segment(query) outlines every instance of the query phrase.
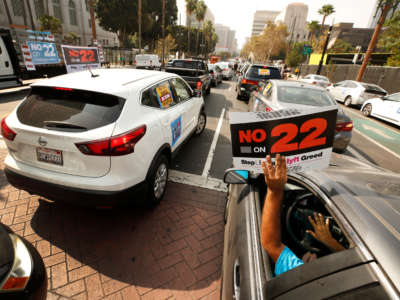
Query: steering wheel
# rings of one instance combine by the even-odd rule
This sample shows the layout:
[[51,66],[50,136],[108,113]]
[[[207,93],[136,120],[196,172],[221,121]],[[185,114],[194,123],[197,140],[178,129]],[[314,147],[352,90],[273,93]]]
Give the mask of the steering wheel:
[[308,216],[313,214],[315,212],[310,209],[299,209],[298,205],[302,205],[300,203],[308,198],[316,197],[311,193],[305,193],[307,194],[298,195],[295,200],[289,208],[286,215],[286,227],[288,232],[297,245],[304,249],[304,250],[319,254],[323,251],[322,250],[311,245],[313,237],[306,233],[306,226],[300,226],[297,228],[300,233],[301,240],[295,233],[292,226],[293,226],[292,221],[295,219],[300,220],[297,222],[302,224],[300,225],[309,224]]

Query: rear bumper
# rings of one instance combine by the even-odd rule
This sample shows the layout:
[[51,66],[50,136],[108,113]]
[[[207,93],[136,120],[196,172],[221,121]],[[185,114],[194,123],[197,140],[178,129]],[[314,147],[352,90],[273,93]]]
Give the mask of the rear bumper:
[[147,186],[145,182],[142,182],[130,188],[118,191],[105,191],[82,189],[65,186],[47,182],[22,175],[15,172],[6,167],[4,171],[7,178],[10,184],[19,189],[25,190],[29,193],[41,196],[53,201],[61,201],[86,206],[96,207],[105,206],[112,206],[132,198],[133,195],[138,196],[138,198],[143,196],[147,190]]

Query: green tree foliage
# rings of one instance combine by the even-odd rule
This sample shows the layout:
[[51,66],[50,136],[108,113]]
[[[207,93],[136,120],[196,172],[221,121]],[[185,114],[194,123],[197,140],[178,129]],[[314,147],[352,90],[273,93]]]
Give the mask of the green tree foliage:
[[226,51],[221,51],[223,52],[218,52],[217,55],[218,56],[220,57],[222,61],[226,60],[232,57],[232,54],[231,53]]
[[287,56],[286,59],[286,64],[291,67],[295,67],[305,61],[306,57],[306,55],[303,55],[303,49],[307,42],[296,42],[298,43],[294,43],[289,51]]
[[57,18],[52,16],[47,15],[43,15],[39,17],[40,29],[42,31],[49,31],[53,33],[54,34],[62,34],[62,25],[60,19]]
[[191,18],[190,18],[195,11],[196,9],[198,0],[185,0],[186,2],[186,12],[188,23],[187,25],[188,27],[187,35],[188,39],[188,50],[187,50],[190,54],[190,48],[191,28]]
[[[199,0],[196,5],[195,11],[195,15],[196,19],[199,24],[204,20],[206,14],[207,8],[207,7],[203,0]],[[199,54],[199,37],[200,31],[198,31],[197,36],[196,46],[197,54]]]
[[[171,34],[168,34],[165,39],[165,56],[168,60],[169,56],[169,54],[174,54],[172,53],[177,47],[177,45],[175,40]],[[155,53],[157,53],[161,60],[162,54],[162,39],[159,39],[156,46]]]
[[310,32],[311,33],[310,37],[311,45],[314,41],[315,35],[315,33],[320,31],[321,27],[321,26],[318,21],[314,20],[307,24],[307,28]]
[[341,39],[337,39],[334,44],[333,47],[328,50],[329,53],[354,53],[355,51],[355,47],[351,45],[352,44],[346,42]]
[[334,6],[330,4],[325,4],[327,5],[323,5],[318,11],[319,14],[323,16],[323,18],[321,28],[325,27],[324,26],[325,21],[326,17],[334,13],[335,11]]
[[[95,7],[96,16],[101,26],[107,30],[114,32],[118,35],[120,46],[124,47],[129,45],[131,40],[130,36],[138,31],[138,21],[137,16],[138,4],[138,0],[96,0]],[[151,49],[154,49],[156,45],[156,41],[161,37],[162,33],[161,29],[162,25],[162,0],[142,0],[142,37],[145,45],[147,43]],[[166,10],[165,25],[167,26],[173,24],[177,18],[177,9],[176,0],[166,0]]]
[[385,29],[382,33],[378,43],[378,47],[390,52],[393,54],[388,60],[387,65],[392,66],[400,66],[400,11],[397,11],[394,16],[385,22]]

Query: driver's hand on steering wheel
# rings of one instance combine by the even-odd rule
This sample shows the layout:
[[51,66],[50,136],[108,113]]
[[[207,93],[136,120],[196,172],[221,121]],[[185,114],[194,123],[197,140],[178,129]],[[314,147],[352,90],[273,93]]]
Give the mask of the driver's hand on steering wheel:
[[262,162],[262,167],[266,184],[267,184],[268,188],[271,192],[282,192],[287,181],[287,177],[286,158],[278,153],[275,158],[275,167],[272,163],[270,155],[267,155],[266,160]]
[[311,234],[314,238],[318,240],[327,246],[331,249],[336,252],[339,251],[344,250],[344,247],[333,238],[329,229],[329,225],[330,219],[328,218],[327,217],[325,221],[323,215],[319,213],[314,213],[313,217],[309,216],[308,219],[310,223],[314,229],[314,232],[310,230],[307,230],[307,233]]

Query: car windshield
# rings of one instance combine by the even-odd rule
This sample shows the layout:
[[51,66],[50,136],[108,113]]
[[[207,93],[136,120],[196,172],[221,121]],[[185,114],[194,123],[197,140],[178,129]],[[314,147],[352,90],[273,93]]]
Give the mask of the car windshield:
[[280,71],[276,68],[267,67],[261,66],[251,66],[247,72],[246,77],[256,78],[263,79],[281,79]]
[[364,87],[367,92],[374,92],[385,93],[385,91],[381,88],[380,87],[375,85],[362,83],[361,85]]
[[173,67],[191,69],[202,69],[202,63],[201,61],[183,60],[174,60],[172,64]]
[[387,99],[394,101],[400,102],[400,93],[395,93],[397,94],[394,94],[387,96]]
[[301,87],[285,86],[279,86],[278,89],[278,101],[287,103],[291,103],[304,105],[317,106],[325,106],[336,105],[335,101],[333,100],[327,92],[320,90]]

